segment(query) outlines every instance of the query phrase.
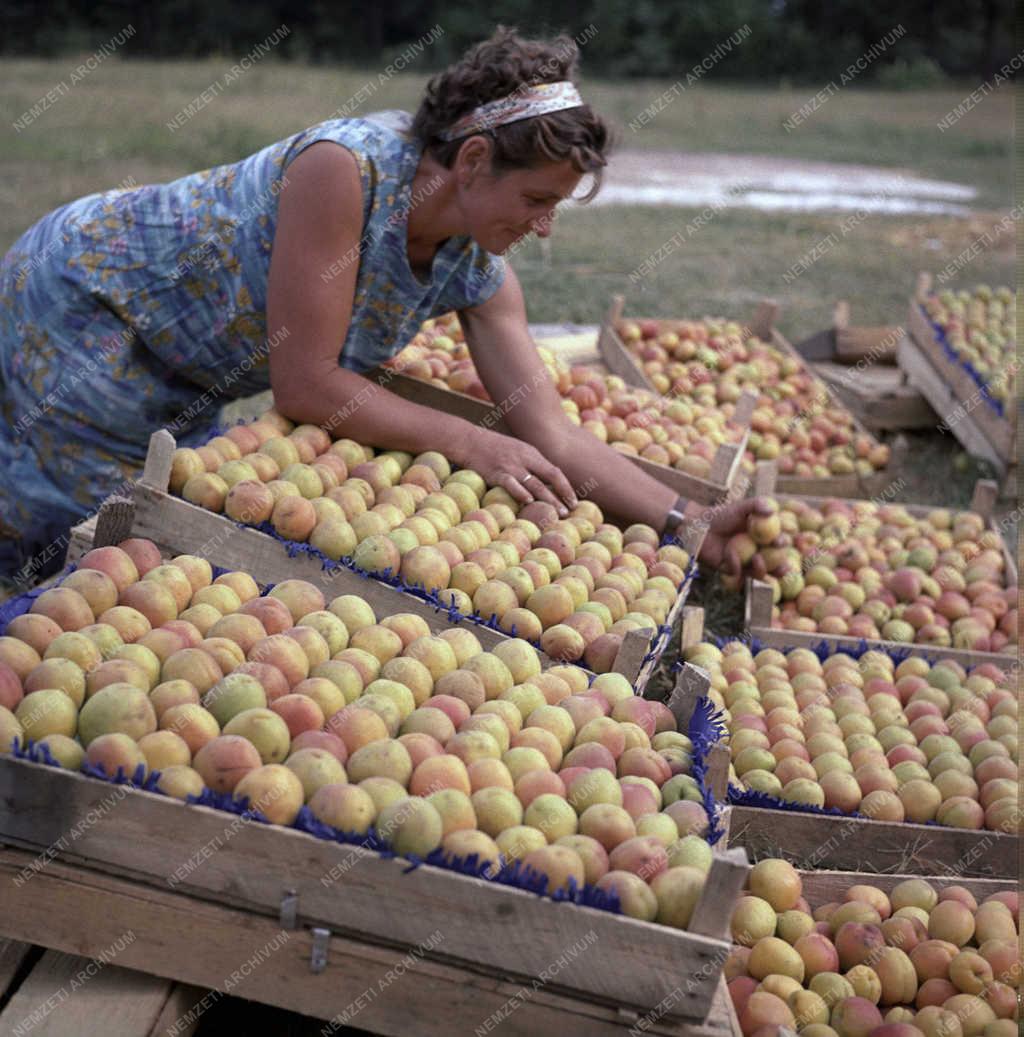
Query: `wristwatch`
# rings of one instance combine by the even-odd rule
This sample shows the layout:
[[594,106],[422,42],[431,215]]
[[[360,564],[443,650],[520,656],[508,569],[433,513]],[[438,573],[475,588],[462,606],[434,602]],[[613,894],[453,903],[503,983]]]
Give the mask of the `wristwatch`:
[[668,512],[663,530],[663,535],[671,536],[675,534],[679,526],[686,518],[686,511],[691,502],[685,496],[680,496],[672,507]]

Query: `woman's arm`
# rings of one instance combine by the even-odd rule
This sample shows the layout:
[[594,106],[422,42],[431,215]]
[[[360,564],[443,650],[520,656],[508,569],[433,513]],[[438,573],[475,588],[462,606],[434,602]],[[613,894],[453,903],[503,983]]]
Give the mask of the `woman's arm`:
[[[514,498],[526,502],[538,497],[568,512],[544,484],[552,485],[565,502],[575,505],[573,491],[562,475],[531,445],[475,426],[462,419],[404,400],[361,375],[340,367],[338,360],[351,320],[362,232],[362,189],[357,162],[349,151],[329,141],[311,145],[289,165],[286,185],[280,193],[278,220],[271,261],[267,301],[267,334],[279,343],[270,354],[270,375],[276,408],[294,420],[321,425],[337,437],[348,437],[374,446],[417,453],[437,449],[459,466],[475,468],[490,484],[503,486]],[[519,481],[526,474],[534,475],[528,491]],[[321,277],[333,265],[341,270],[335,277]]]
[[614,515],[661,529],[677,497],[675,492],[641,470],[627,458],[568,420],[561,406],[561,399],[530,336],[522,290],[514,273],[509,267],[502,287],[482,305],[462,311],[459,315],[477,372],[513,434],[532,444],[564,473],[577,491]]
[[[629,459],[568,420],[561,406],[561,399],[530,336],[522,292],[517,278],[509,267],[502,287],[484,305],[461,311],[459,315],[477,372],[513,434],[531,443],[567,476],[579,493],[593,500],[610,514],[632,522],[644,522],[661,532],[669,510],[677,502],[676,492],[647,474]],[[762,497],[707,508],[690,501],[686,518],[708,526],[700,557],[707,564],[739,575],[742,566],[729,538],[744,529],[749,513],[767,514],[772,508]]]
[[[267,299],[267,338],[279,341],[270,353],[270,377],[276,407],[293,420],[321,425],[338,437],[348,437],[381,447],[417,453],[438,448],[451,456],[450,445],[465,441],[473,428],[468,422],[401,399],[363,376],[340,367],[338,360],[351,320],[363,224],[362,187],[357,163],[351,152],[329,141],[312,144],[289,165],[286,183],[279,196],[279,213],[271,260]],[[334,263],[342,268],[336,276],[322,277]]]

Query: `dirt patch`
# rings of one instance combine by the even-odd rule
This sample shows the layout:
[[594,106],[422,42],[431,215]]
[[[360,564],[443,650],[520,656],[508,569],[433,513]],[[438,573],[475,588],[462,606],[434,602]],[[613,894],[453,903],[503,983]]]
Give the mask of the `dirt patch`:
[[608,205],[658,205],[697,208],[708,206],[776,211],[816,212],[828,210],[926,214],[965,217],[973,214],[969,204],[978,192],[969,185],[924,178],[907,169],[803,160],[760,155],[625,151],[615,154],[609,163],[604,186],[593,204]]

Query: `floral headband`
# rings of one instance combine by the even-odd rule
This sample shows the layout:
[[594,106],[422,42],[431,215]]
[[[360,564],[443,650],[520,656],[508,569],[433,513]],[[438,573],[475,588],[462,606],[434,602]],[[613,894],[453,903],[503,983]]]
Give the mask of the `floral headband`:
[[584,103],[574,84],[568,81],[533,85],[525,84],[506,97],[483,104],[460,118],[448,129],[439,134],[441,141],[450,142],[498,126],[562,110],[581,107]]

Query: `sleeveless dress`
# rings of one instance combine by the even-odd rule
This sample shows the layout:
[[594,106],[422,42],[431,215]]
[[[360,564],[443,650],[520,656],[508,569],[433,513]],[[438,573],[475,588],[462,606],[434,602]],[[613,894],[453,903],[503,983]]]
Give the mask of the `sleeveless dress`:
[[410,114],[385,111],[363,119],[329,120],[267,147],[237,163],[211,168],[168,183],[93,194],[55,209],[26,231],[0,262],[0,576],[22,566],[37,575],[39,551],[62,557],[68,529],[139,472],[152,431],[165,426],[183,443],[196,442],[215,421],[222,403],[269,388],[269,354],[275,343],[266,336],[266,294],[279,195],[291,161],[313,142],[332,141],[349,149],[358,162],[363,192],[363,235],[358,248],[320,274],[329,281],[346,263],[358,262],[352,320],[339,352],[339,365],[361,372],[397,354],[427,318],[485,302],[504,282],[504,262],[465,237],[449,238],[438,247],[427,282],[413,274],[407,256],[407,218],[416,201],[410,187],[423,150],[409,132]]

